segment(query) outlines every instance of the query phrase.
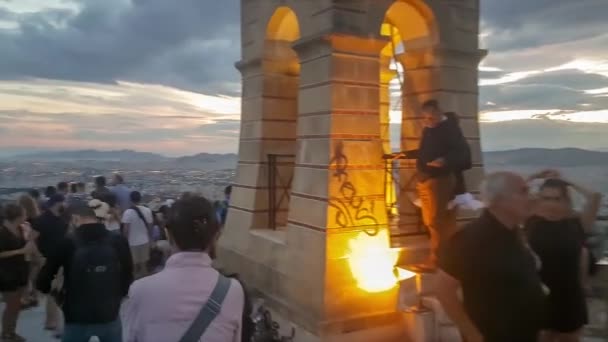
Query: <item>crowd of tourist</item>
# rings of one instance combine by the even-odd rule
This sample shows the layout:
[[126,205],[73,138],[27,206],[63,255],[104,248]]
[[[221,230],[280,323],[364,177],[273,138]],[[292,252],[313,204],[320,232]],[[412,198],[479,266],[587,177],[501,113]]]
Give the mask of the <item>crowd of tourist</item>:
[[[115,174],[108,188],[105,177],[96,177],[94,190],[88,195],[84,183],[60,183],[45,190],[43,197],[36,189],[2,208],[2,226],[0,230],[0,288],[5,304],[2,320],[1,342],[26,341],[15,332],[20,311],[39,304],[41,293],[46,295],[46,319],[44,327],[66,342],[83,342],[94,336],[101,342],[145,342],[196,341],[219,342],[251,341],[252,329],[246,292],[239,280],[220,274],[212,265],[221,228],[226,218],[232,188],[226,188],[224,201],[212,203],[199,195],[186,193],[155,208],[142,205],[142,194],[128,187],[120,174]],[[418,187],[423,219],[432,239],[431,255],[423,268],[438,273],[436,295],[467,342],[576,342],[581,340],[581,332],[588,320],[585,296],[596,259],[586,245],[586,237],[594,225],[601,201],[601,195],[565,179],[558,171],[546,170],[526,178],[513,173],[499,172],[487,176],[480,190],[485,207],[479,217],[463,227],[457,227],[455,211],[469,202],[462,172],[471,167],[470,152],[454,115],[443,113],[435,100],[423,104],[425,126],[419,150],[401,152],[418,160]],[[575,212],[571,195],[574,190],[586,199],[582,211]],[[540,182],[538,192],[531,194],[533,182]]]
[[[87,341],[94,336],[101,342],[132,341],[170,341],[186,331],[208,298],[213,298],[216,283],[225,296],[222,312],[222,317],[208,327],[207,336],[226,336],[218,340],[237,341],[241,333],[244,295],[241,285],[222,276],[210,266],[220,227],[225,223],[231,187],[225,189],[225,200],[212,203],[199,195],[185,194],[179,199],[148,206],[142,204],[142,194],[128,187],[122,175],[115,174],[109,187],[104,176],[96,177],[94,191],[87,193],[85,184],[61,182],[46,188],[43,196],[35,188],[1,208],[0,251],[0,288],[5,305],[2,320],[1,342],[26,341],[16,331],[19,312],[39,305],[42,294],[46,297],[46,319],[42,328],[52,332],[55,337],[67,342]],[[144,318],[156,315],[167,317],[167,308],[177,308],[166,325],[158,329]],[[158,303],[149,296],[159,299],[180,297],[184,306],[176,306],[170,302]],[[173,292],[162,297],[148,288],[162,288]],[[164,306],[147,308],[147,304]]]

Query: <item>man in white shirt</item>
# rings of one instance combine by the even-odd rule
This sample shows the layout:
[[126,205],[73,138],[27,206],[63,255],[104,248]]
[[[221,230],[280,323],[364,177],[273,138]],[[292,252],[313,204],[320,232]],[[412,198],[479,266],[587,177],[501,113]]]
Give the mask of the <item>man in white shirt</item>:
[[135,190],[130,196],[133,206],[125,211],[122,218],[123,228],[123,233],[129,243],[133,260],[134,271],[134,275],[136,279],[140,278],[146,275],[146,266],[150,256],[150,244],[152,241],[152,229],[153,217],[150,209],[140,205],[141,199],[141,194]]

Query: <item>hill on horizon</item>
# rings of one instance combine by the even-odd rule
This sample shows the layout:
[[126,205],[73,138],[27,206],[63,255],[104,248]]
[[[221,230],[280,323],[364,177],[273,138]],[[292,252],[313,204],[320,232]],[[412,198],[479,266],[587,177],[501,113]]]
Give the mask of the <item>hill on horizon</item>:
[[484,152],[484,163],[490,165],[527,165],[532,166],[555,167],[595,166],[608,165],[608,152],[594,151],[575,148],[545,149],[547,148],[525,148],[513,150]]
[[[3,160],[28,161],[114,161],[134,163],[143,162],[170,162],[181,166],[222,162],[227,163],[238,161],[238,155],[233,153],[225,154],[201,153],[189,156],[169,157],[155,153],[130,150],[102,151],[91,149],[86,150],[59,151],[24,154],[6,158]],[[521,165],[553,167],[598,166],[608,165],[608,152],[586,150],[577,148],[562,148],[558,149],[536,148],[523,148],[514,150],[496,151],[485,151],[483,155],[485,164],[497,166],[504,165]]]
[[92,149],[85,149],[83,150],[53,151],[45,152],[40,152],[21,154],[11,157],[3,158],[6,159],[36,161],[51,161],[74,160],[92,160],[115,161],[157,161],[169,158],[156,153],[146,152],[140,152],[126,149],[122,150],[114,150],[104,151]]
[[200,153],[195,155],[176,157],[169,157],[157,153],[136,151],[127,149],[121,150],[112,150],[106,151],[90,149],[78,150],[55,151],[20,154],[10,157],[2,158],[6,160],[45,161],[84,160],[117,161],[133,162],[144,161],[174,161],[178,163],[203,162],[212,162],[218,159],[224,159],[238,156],[232,153],[226,154]]

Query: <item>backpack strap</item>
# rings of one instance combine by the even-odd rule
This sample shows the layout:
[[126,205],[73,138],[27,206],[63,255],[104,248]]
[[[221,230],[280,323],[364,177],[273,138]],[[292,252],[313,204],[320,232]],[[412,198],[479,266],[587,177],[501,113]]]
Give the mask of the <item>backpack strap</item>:
[[143,214],[137,205],[133,205],[130,209],[134,210],[137,214],[138,216],[143,222],[147,229],[148,228],[149,230],[150,226],[150,225],[145,218]]
[[226,296],[231,285],[231,279],[219,274],[218,280],[213,290],[211,295],[187,331],[179,341],[180,342],[198,342],[205,332],[211,323],[221,311],[221,306]]

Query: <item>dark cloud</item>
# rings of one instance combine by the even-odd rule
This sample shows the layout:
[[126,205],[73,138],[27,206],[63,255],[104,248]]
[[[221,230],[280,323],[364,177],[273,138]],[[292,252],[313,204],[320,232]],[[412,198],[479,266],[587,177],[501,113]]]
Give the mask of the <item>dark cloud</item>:
[[211,124],[203,125],[199,127],[199,132],[205,134],[216,135],[220,135],[224,137],[228,137],[238,139],[240,128],[240,120],[219,120]]
[[[589,110],[596,110],[608,108],[608,97],[589,94],[584,90],[596,89],[608,87],[608,77],[571,70],[564,70],[544,73],[535,75],[516,82],[497,85],[483,86],[480,91],[480,98],[481,110],[494,110],[498,108],[513,110],[536,109]],[[496,105],[488,105],[489,101]]]
[[17,18],[16,14],[3,8],[0,8],[0,20],[13,21]]
[[504,71],[495,70],[497,71],[491,70],[493,71],[481,70],[479,72],[479,78],[482,79],[495,79],[500,78],[506,75],[508,73]]
[[[80,10],[68,9],[47,9],[33,13],[19,14],[0,9],[0,18],[19,22],[19,31],[0,31],[0,45],[3,51],[0,57],[0,78],[40,77],[54,79],[99,82],[111,82],[117,79],[162,84],[197,91],[235,95],[240,91],[238,84],[239,77],[232,63],[239,59],[239,0],[103,0],[79,0]],[[584,0],[580,1],[560,0],[488,0],[482,2],[482,19],[485,28],[491,32],[485,43],[491,51],[486,63],[513,71],[563,63],[573,59],[574,55],[600,55],[607,52],[608,40],[597,36],[605,32],[604,16],[608,9],[605,0]],[[571,44],[569,49],[560,48],[544,50],[534,49],[558,43]],[[482,77],[495,77],[501,72],[482,72]],[[594,42],[581,42],[586,39],[599,39]]]
[[[549,148],[572,147],[596,150],[608,145],[608,135],[604,133],[608,130],[608,124],[594,123],[581,123],[553,120],[534,119],[536,120],[520,120],[496,122],[480,122],[482,149],[486,151],[506,150],[531,147]],[[400,125],[391,124],[391,136],[398,137],[400,133]],[[393,147],[398,148],[399,142],[394,142]]]
[[[0,30],[0,79],[46,78],[53,80],[86,81],[89,88],[103,87],[96,83],[114,83],[118,80],[166,85],[200,92],[236,95],[239,91],[239,76],[233,65],[240,55],[239,0],[70,0],[79,6],[60,8],[48,8],[35,12],[19,13],[0,8],[0,21],[18,23],[18,29]],[[220,141],[223,149],[236,148],[239,121],[204,115],[202,120],[191,125],[182,125],[197,118],[199,102],[214,102],[208,99],[197,101],[171,101],[171,97],[180,97],[168,91],[161,96],[149,89],[127,96],[87,95],[57,83],[37,93],[30,89],[5,89],[4,94],[34,98],[55,98],[74,102],[74,107],[96,108],[95,115],[77,113],[0,113],[0,119],[7,119],[0,129],[7,132],[6,121],[19,122],[26,129],[74,127],[70,142],[138,142],[142,143],[184,141],[188,143]],[[605,19],[608,8],[607,0],[483,0],[482,5],[483,30],[490,34],[483,40],[490,53],[484,63],[503,71],[480,71],[482,79],[498,79],[517,71],[544,70],[577,59],[606,59],[608,48]],[[608,108],[608,97],[594,96],[584,90],[608,87],[607,77],[571,70],[538,73],[514,82],[480,87],[482,110],[522,109],[598,110]],[[542,144],[565,143],[581,147],[589,143],[607,145],[600,135],[608,126],[595,124],[578,124],[564,125],[546,120],[482,124],[485,148],[495,149]],[[164,112],[169,109],[161,118],[142,115],[155,110]],[[180,123],[179,128],[161,128],[166,123]],[[37,130],[28,137],[36,138]],[[112,110],[125,109],[119,113]]]
[[0,78],[38,77],[42,78],[98,82],[111,82],[118,79],[150,82],[196,90],[215,90],[217,85],[224,86],[231,81],[236,82],[238,76],[232,65],[239,57],[239,0],[176,0],[172,1],[158,0],[111,1],[83,0],[81,9],[77,14],[68,9],[51,9],[29,14],[6,13],[18,21],[20,28],[17,33],[0,31],[0,45],[3,49],[0,59]]
[[482,19],[486,28],[491,30],[493,34],[487,41],[488,47],[494,51],[512,50],[566,42],[583,39],[587,37],[605,32],[605,16],[607,9],[607,4],[605,0],[582,0],[578,1],[564,0],[511,0],[507,1],[501,0],[489,0],[482,3]]
[[582,0],[578,1],[562,0],[508,0],[488,0],[482,2],[482,45],[490,52],[484,63],[510,72],[515,71],[540,70],[564,64],[579,59],[604,59],[608,52],[608,35],[606,31],[605,15],[608,11],[608,3],[604,0]]
[[520,84],[525,85],[558,85],[562,87],[578,90],[583,90],[596,89],[608,87],[608,77],[597,74],[591,74],[576,70],[561,70],[557,71],[547,72],[540,74],[536,74],[517,82]]
[[481,9],[482,19],[493,26],[505,29],[512,29],[531,22],[552,22],[558,24],[565,25],[600,21],[604,19],[605,9],[606,4],[604,0],[582,0],[578,1],[564,0],[536,0],[532,1],[524,0],[511,0],[507,1],[497,0],[486,0],[481,3]]

